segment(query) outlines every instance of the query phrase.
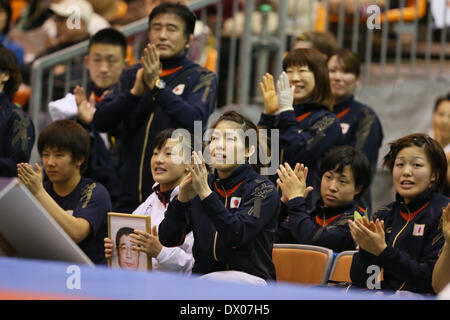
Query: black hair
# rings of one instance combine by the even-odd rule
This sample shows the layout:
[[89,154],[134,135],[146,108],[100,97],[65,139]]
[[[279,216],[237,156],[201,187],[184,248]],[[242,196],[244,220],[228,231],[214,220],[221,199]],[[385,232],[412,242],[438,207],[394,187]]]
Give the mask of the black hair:
[[12,100],[15,93],[18,89],[22,81],[22,76],[19,67],[17,59],[15,55],[12,51],[0,44],[0,72],[7,72],[9,75],[9,80],[7,80],[4,86],[3,90],[10,99]]
[[351,73],[358,77],[360,76],[361,69],[361,65],[359,57],[352,51],[348,49],[342,48],[336,50],[329,55],[328,62],[335,55],[337,59],[339,64],[342,65],[343,69],[346,73]]
[[48,147],[55,148],[62,151],[69,151],[72,155],[73,160],[76,161],[84,159],[84,161],[80,168],[80,174],[83,174],[87,168],[90,148],[90,137],[86,130],[78,123],[76,121],[67,119],[63,120],[59,120],[51,123],[41,131],[38,141],[38,151],[41,156],[44,149]]
[[448,93],[445,95],[437,98],[437,99],[434,106],[433,112],[434,114],[437,110],[439,106],[443,101],[448,101],[446,100],[450,101],[450,93]]
[[390,143],[390,149],[384,158],[383,165],[391,171],[392,173],[397,155],[403,148],[416,146],[424,149],[425,153],[430,164],[431,169],[437,180],[432,183],[441,191],[442,191],[446,185],[447,179],[447,160],[443,149],[437,141],[425,134],[419,133],[414,133],[396,140]]
[[133,233],[134,233],[134,229],[133,229],[129,227],[123,227],[119,229],[116,234],[116,240],[115,238],[116,247],[119,247],[120,242],[120,238],[125,235],[129,235]]
[[322,158],[320,166],[320,176],[322,177],[325,172],[332,171],[342,173],[345,167],[348,165],[353,173],[355,183],[355,187],[361,186],[361,190],[356,197],[361,196],[369,186],[372,180],[371,165],[366,155],[359,150],[349,145],[339,146],[334,148],[330,151]]
[[10,25],[12,14],[12,9],[10,4],[10,0],[0,0],[0,9],[6,10],[7,16],[5,27],[3,31],[2,31],[0,35],[6,35],[9,33]]
[[[256,161],[254,163],[250,162],[250,164],[253,170],[259,173],[261,172],[261,168],[265,166],[261,162],[260,154],[258,154],[258,151],[265,153],[267,157],[270,157],[270,153],[269,146],[264,142],[264,138],[268,137],[263,137],[260,130],[250,119],[235,111],[228,111],[223,113],[213,125],[212,128],[216,128],[219,123],[223,121],[229,121],[234,122],[240,125],[242,130],[244,134],[245,147],[248,151],[252,145],[255,149],[253,155],[250,157],[256,157]],[[250,137],[245,134],[249,130],[253,130],[256,134],[256,141],[252,141]]]
[[177,3],[166,2],[154,8],[149,15],[148,23],[150,29],[151,22],[157,15],[171,13],[175,14],[183,20],[185,25],[185,31],[184,29],[185,37],[188,39],[190,35],[194,33],[195,23],[197,18],[193,12],[185,5]]
[[187,131],[189,130],[170,128],[166,128],[157,134],[154,141],[152,145],[152,150],[157,149],[159,150],[163,148],[166,143],[168,139],[177,139],[182,136],[183,138],[182,143],[183,151],[183,156],[186,161],[190,161],[190,157],[194,148],[194,138],[191,132]]
[[88,53],[93,44],[107,44],[116,46],[120,46],[124,58],[126,57],[127,41],[125,37],[121,32],[114,28],[106,28],[99,31],[92,36],[89,40],[88,49]]
[[333,111],[334,100],[329,79],[329,72],[326,59],[318,50],[309,48],[290,50],[283,60],[282,65],[283,70],[286,71],[289,67],[296,66],[300,67],[307,66],[314,76],[315,83],[313,91],[310,95],[309,99],[311,104],[325,106],[328,110]]

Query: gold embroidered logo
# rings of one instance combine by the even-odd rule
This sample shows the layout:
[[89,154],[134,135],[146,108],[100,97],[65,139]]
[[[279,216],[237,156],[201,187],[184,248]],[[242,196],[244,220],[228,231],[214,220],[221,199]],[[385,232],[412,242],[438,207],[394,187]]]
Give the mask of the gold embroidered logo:
[[20,140],[21,145],[21,149],[23,153],[26,153],[28,149],[28,145],[29,143],[27,131],[29,126],[29,119],[25,118],[25,117],[19,110],[15,110],[16,113],[19,117],[19,119],[14,120],[13,125],[13,131],[15,134],[10,146],[14,147],[19,141]]
[[92,196],[92,193],[96,186],[96,184],[95,182],[91,184],[85,186],[82,192],[82,197],[80,198],[80,202],[84,201],[82,208],[86,208],[86,207],[90,200]]

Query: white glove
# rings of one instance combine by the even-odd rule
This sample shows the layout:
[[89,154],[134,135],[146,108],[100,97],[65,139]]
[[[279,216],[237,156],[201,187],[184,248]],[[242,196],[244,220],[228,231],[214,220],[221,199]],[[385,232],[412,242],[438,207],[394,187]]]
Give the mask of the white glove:
[[290,86],[288,75],[283,71],[279,78],[277,82],[278,97],[279,107],[279,111],[280,113],[285,111],[294,110],[293,106],[295,86]]

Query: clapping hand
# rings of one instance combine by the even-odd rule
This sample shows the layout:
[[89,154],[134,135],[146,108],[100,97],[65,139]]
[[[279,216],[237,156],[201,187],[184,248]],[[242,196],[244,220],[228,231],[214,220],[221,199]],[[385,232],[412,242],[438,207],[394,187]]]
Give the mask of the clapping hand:
[[293,171],[288,162],[283,165],[281,164],[279,169],[277,171],[279,177],[276,182],[282,191],[281,201],[286,204],[288,201],[297,197],[302,197],[306,198],[313,189],[313,187],[306,187],[306,180],[308,172],[308,168],[302,164],[297,163]]
[[84,124],[88,125],[92,123],[94,117],[95,111],[95,98],[92,94],[88,102],[84,88],[80,86],[76,86],[73,92],[75,97],[76,102],[78,109],[78,117]]
[[23,184],[27,187],[32,194],[36,196],[40,192],[44,190],[42,179],[42,171],[40,167],[37,163],[35,165],[36,171],[34,171],[31,165],[27,163],[19,163],[17,165],[18,177]]
[[348,220],[351,235],[352,237],[359,247],[360,248],[376,256],[382,253],[387,246],[385,241],[384,222],[385,221],[377,219],[374,223],[374,221],[369,222],[366,216],[361,219],[357,219],[354,221]]

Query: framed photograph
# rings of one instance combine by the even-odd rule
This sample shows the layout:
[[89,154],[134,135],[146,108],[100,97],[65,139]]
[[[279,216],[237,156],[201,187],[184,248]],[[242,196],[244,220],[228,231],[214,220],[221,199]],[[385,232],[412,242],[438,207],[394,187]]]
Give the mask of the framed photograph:
[[150,216],[126,214],[112,212],[108,212],[108,237],[112,240],[113,248],[112,258],[108,261],[108,265],[114,268],[120,268],[130,270],[148,271],[152,269],[151,258],[143,252],[137,251],[132,249],[133,243],[132,245],[130,234],[132,234],[135,229],[151,233]]

